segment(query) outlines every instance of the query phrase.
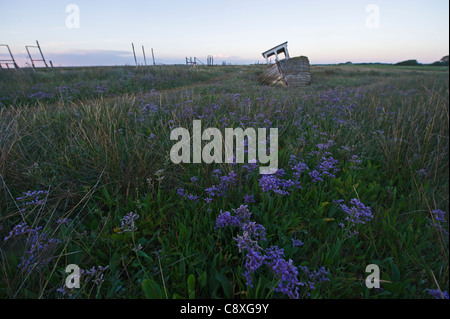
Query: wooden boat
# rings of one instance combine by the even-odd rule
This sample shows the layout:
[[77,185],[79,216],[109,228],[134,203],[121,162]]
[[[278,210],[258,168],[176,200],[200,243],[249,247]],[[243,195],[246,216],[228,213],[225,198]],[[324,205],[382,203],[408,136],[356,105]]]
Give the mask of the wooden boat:
[[276,61],[276,63],[270,66],[264,73],[259,76],[258,81],[261,84],[273,86],[290,87],[302,87],[310,84],[311,80],[310,66],[308,58],[305,56],[298,56],[300,57],[287,58],[282,60]]

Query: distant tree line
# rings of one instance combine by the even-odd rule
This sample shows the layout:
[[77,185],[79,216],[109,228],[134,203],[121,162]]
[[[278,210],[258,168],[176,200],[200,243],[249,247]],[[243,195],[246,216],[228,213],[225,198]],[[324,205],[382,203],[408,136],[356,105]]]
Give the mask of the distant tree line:
[[394,65],[403,66],[419,66],[423,65],[434,66],[449,66],[449,56],[447,55],[443,57],[438,61],[436,61],[430,64],[422,64],[420,63],[416,60],[407,60],[400,62],[399,62]]

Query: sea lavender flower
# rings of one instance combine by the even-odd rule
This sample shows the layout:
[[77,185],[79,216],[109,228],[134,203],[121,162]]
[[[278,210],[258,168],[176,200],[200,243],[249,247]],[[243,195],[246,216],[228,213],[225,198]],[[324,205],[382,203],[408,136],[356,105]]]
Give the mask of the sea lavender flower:
[[255,240],[266,240],[265,235],[265,229],[262,225],[258,224],[255,222],[249,222],[242,225],[242,229],[244,232],[248,232]]
[[[305,286],[305,283],[298,280],[298,269],[293,264],[293,260],[284,260],[284,250],[276,246],[271,246],[267,249],[263,250],[258,244],[258,240],[266,240],[265,235],[265,227],[249,220],[251,214],[246,205],[241,205],[238,209],[234,209],[235,216],[228,212],[220,213],[216,221],[216,227],[237,226],[242,229],[242,233],[233,238],[238,246],[239,252],[245,252],[245,271],[243,275],[248,286],[252,287],[252,276],[262,265],[266,265],[278,281],[277,285],[274,290],[285,294],[290,298],[300,298],[299,289],[300,286]],[[313,290],[315,281],[325,281],[324,277],[326,272],[323,268],[318,271],[308,273],[310,280],[309,285]],[[293,239],[293,243],[298,245],[303,244],[301,241]]]
[[304,244],[301,240],[299,240],[292,238],[292,243],[293,247],[305,245]]
[[244,202],[247,203],[253,203],[255,202],[254,197],[253,195],[246,194],[244,197]]
[[189,200],[194,201],[198,201],[199,197],[199,196],[192,194],[188,194],[187,197]]
[[428,293],[436,299],[449,299],[449,296],[448,291],[441,291],[438,289],[426,289]]
[[[247,280],[246,285],[250,287],[253,287],[252,280],[252,274],[256,272],[263,264],[266,257],[266,256],[262,254],[259,250],[257,250],[250,248],[247,252],[245,262],[245,267],[246,271],[242,274],[246,279]],[[239,244],[238,242],[238,246],[239,248]]]
[[208,194],[209,197],[226,197],[227,195],[227,191],[228,191],[230,187],[234,186],[236,183],[236,178],[237,174],[232,171],[227,175],[222,176],[221,175],[219,184],[211,186],[211,187],[205,189],[205,190]]
[[239,220],[241,224],[242,225],[250,220],[251,214],[251,213],[248,208],[248,205],[240,205],[240,207],[236,209],[233,209],[233,211]]
[[299,287],[305,285],[297,279],[298,272],[297,267],[293,266],[293,261],[289,259],[287,262],[284,258],[284,250],[276,246],[272,246],[265,250],[266,254],[265,263],[274,274],[279,281],[277,287],[274,288],[275,291],[283,293],[292,299],[299,299]]
[[313,271],[309,270],[306,266],[301,266],[303,267],[299,267],[308,277],[308,283],[307,283],[310,289],[316,289],[315,285],[318,283],[331,280],[328,277],[328,273],[324,267],[322,267],[317,270]]
[[431,227],[435,227],[446,235],[448,236],[449,232],[445,229],[446,225],[445,226],[446,220],[446,214],[444,211],[437,209],[431,211],[432,217],[434,218],[427,217],[427,218],[429,222],[426,226],[430,228]]
[[130,212],[124,216],[121,220],[121,227],[119,227],[119,233],[129,232],[133,232],[137,230],[136,225],[135,227],[135,222],[139,217],[139,215],[132,213],[134,212]]
[[83,281],[86,283],[90,281],[91,281],[97,286],[104,282],[103,275],[104,277],[104,273],[109,267],[109,265],[105,266],[106,267],[98,266],[97,269],[94,265],[90,270],[86,270],[80,269],[80,276],[83,276]]
[[64,224],[68,225],[71,220],[72,219],[65,218],[61,218],[59,219],[55,222],[59,225]]
[[184,189],[180,189],[182,188],[178,189],[177,190],[177,194],[182,197],[184,197],[187,195],[184,193]]
[[38,227],[34,229],[30,228],[24,221],[23,223],[16,225],[3,240],[6,241],[11,238],[17,237],[23,235],[34,232],[38,232],[42,227]]
[[263,192],[267,192],[272,191],[277,194],[285,195],[289,195],[291,190],[290,188],[295,185],[295,182],[289,179],[290,180],[285,180],[276,176],[274,175],[276,174],[266,174],[261,177],[259,181],[259,185],[261,188]]
[[352,206],[351,207],[345,206],[347,205],[341,204],[342,211],[343,210],[347,215],[348,216],[344,219],[354,224],[364,224],[369,221],[373,218],[370,207],[368,207],[361,203],[358,199],[354,198],[350,202]]
[[218,178],[221,173],[222,173],[221,169],[215,169],[214,171],[213,169],[212,176],[213,176],[217,178]]
[[300,178],[300,175],[305,172],[309,170],[309,169],[306,163],[299,161],[301,162],[296,163],[292,168],[293,172],[294,170],[293,176],[296,178]]
[[53,98],[52,97],[52,95],[48,93],[39,91],[28,95],[29,98],[40,100]]
[[191,182],[194,183],[198,182],[200,180],[196,177],[194,176],[190,178]]
[[223,228],[229,226],[239,226],[240,224],[239,218],[235,217],[237,216],[232,216],[230,212],[229,211],[225,211],[225,212],[220,211],[219,215],[216,219],[216,224],[215,228]]
[[332,157],[331,156],[327,157],[324,156],[320,159],[322,160],[317,167],[320,172],[321,172],[322,176],[329,176],[329,177],[334,179],[335,175],[333,175],[339,171],[338,167],[337,169],[338,161]]
[[311,178],[313,183],[316,183],[320,181],[325,181],[321,178],[321,174],[318,171],[314,169],[314,170],[309,173],[309,175]]
[[252,234],[247,231],[243,231],[242,235],[238,235],[232,239],[236,241],[239,252],[254,250],[259,250],[262,248],[258,245],[258,241],[252,235]]
[[96,93],[105,93],[107,90],[108,89],[104,86],[100,86],[100,85],[96,87],[95,92]]
[[32,230],[30,230],[26,242],[25,251],[21,261],[18,266],[18,268],[24,271],[30,271],[34,269],[38,269],[48,264],[52,257],[52,253],[61,242],[59,239],[49,238],[47,234],[39,232],[37,228]]
[[353,164],[352,165],[354,169],[361,169],[360,166],[362,163],[362,161],[363,160],[359,159],[358,155],[352,155],[349,161],[349,162]]
[[48,195],[48,190],[40,190],[36,191],[28,191],[23,193],[23,196],[17,197],[16,199],[19,203],[21,207],[21,212],[26,211],[27,208],[31,206],[35,206],[44,205],[46,202],[46,198]]

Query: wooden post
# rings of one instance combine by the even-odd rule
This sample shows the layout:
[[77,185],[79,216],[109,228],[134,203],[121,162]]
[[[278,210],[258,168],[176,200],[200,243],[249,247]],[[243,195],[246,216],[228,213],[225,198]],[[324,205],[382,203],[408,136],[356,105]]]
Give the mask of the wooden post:
[[132,48],[135,62],[136,66],[138,66],[135,52],[134,44],[132,42]]
[[146,58],[143,44],[142,46],[142,49],[144,58],[144,62],[145,66],[147,65],[146,62]]
[[29,51],[28,46],[26,46],[26,49],[32,65],[32,68],[35,69],[35,66],[33,60]]
[[153,64],[155,67],[155,60],[154,55],[153,48],[151,49],[152,55]]
[[36,43],[43,61],[46,67],[47,69],[48,67],[48,66],[46,62],[41,49],[39,44],[37,40],[36,39]]

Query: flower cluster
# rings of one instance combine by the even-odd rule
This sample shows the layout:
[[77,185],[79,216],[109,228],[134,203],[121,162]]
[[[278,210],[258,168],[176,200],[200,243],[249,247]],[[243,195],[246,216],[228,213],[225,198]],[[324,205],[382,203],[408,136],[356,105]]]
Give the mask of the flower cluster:
[[46,190],[40,190],[36,191],[30,191],[24,192],[22,196],[16,198],[16,199],[19,203],[21,207],[21,212],[25,212],[27,208],[35,206],[44,205],[46,202],[46,196],[47,198],[49,192]]
[[263,192],[268,192],[272,191],[276,194],[285,195],[289,195],[292,190],[292,187],[297,186],[296,182],[295,182],[290,179],[286,180],[281,177],[285,175],[284,169],[278,169],[276,173],[272,174],[267,174],[262,176],[259,181],[259,185]]
[[[104,274],[110,266],[101,267],[103,266],[98,266],[97,268],[94,266],[89,270],[80,269],[79,275],[80,277],[80,282],[83,281],[83,287],[86,287],[91,281],[94,285],[99,286],[104,282]],[[63,287],[56,290],[58,292],[62,294],[62,296],[72,297],[73,289],[68,288],[65,284]]]
[[371,212],[371,208],[366,206],[357,199],[353,198],[350,202],[352,206],[350,207],[347,206],[343,204],[341,206],[342,210],[347,214],[346,220],[350,221],[353,224],[364,224],[369,221],[373,218],[373,216]]
[[242,227],[244,223],[248,222],[250,218],[251,214],[251,213],[248,209],[248,205],[241,205],[238,209],[233,209],[234,215],[231,215],[231,213],[227,211],[224,212],[220,211],[220,213],[216,220],[216,227],[214,228],[222,228],[230,226],[235,226]]
[[135,226],[135,222],[139,217],[139,215],[132,213],[134,212],[130,212],[124,216],[121,220],[121,227],[119,227],[119,233],[129,232],[133,232],[137,230],[137,227]]
[[358,224],[365,224],[373,219],[373,215],[370,207],[366,206],[357,199],[353,198],[350,202],[351,203],[350,207],[344,204],[342,200],[335,201],[346,214],[345,222],[347,220],[348,228],[342,223],[339,224],[340,226],[349,231],[348,236],[351,237],[358,234],[359,232],[351,229]]
[[[227,196],[227,192],[230,188],[236,184],[236,174],[232,170],[228,175],[224,175],[220,177],[220,179],[219,184],[211,186],[210,188],[206,188],[205,190],[210,198],[217,197],[225,197]],[[213,174],[217,174],[221,171],[214,171]]]
[[45,233],[41,232],[42,227],[41,226],[34,228],[29,227],[26,223],[22,223],[15,226],[4,239],[4,242],[22,236],[26,235],[25,246],[25,250],[21,261],[18,266],[19,269],[26,271],[30,271],[34,269],[38,269],[48,264],[51,258],[52,253],[61,242],[59,239],[51,238]]
[[427,292],[436,299],[449,299],[449,296],[448,291],[441,291],[438,289],[427,289]]
[[[245,271],[243,275],[248,286],[253,287],[252,282],[252,275],[263,265],[267,266],[273,275],[278,281],[274,290],[282,293],[291,298],[296,299],[300,298],[299,288],[306,285],[311,289],[315,289],[315,283],[328,280],[326,277],[327,273],[323,267],[317,271],[311,271],[306,267],[300,268],[306,275],[309,278],[307,283],[301,282],[298,278],[299,273],[298,268],[293,265],[293,260],[285,260],[284,250],[276,246],[271,246],[264,250],[258,243],[259,240],[266,241],[266,231],[263,226],[250,220],[251,213],[246,205],[242,205],[237,209],[233,210],[233,215],[229,212],[221,212],[216,220],[216,228],[222,228],[230,226],[239,227],[242,232],[232,239],[234,239],[240,252],[245,253]],[[299,246],[304,244],[299,240],[293,239],[293,246]]]
[[440,231],[446,235],[448,236],[449,234],[448,230],[444,229],[449,227],[446,227],[446,213],[440,209],[436,209],[431,211],[432,217],[434,218],[427,217],[429,224],[427,224],[427,227],[435,227]]

